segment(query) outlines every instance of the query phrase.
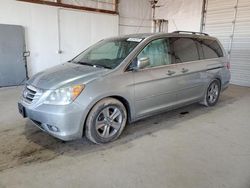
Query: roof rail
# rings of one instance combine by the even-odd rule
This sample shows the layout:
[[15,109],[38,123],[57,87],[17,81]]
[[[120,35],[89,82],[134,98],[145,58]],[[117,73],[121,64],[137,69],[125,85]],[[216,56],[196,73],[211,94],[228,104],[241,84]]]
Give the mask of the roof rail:
[[201,32],[189,31],[175,31],[171,33],[183,33],[190,34],[201,35],[210,36],[206,33]]

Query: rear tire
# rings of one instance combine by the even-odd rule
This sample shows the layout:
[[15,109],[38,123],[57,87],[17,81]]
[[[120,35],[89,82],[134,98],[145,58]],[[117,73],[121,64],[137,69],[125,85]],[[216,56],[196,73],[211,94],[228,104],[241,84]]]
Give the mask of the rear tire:
[[208,107],[211,106],[213,106],[217,104],[220,94],[220,84],[219,80],[215,80],[213,81],[212,81],[209,85],[207,89],[206,94],[202,103],[200,103]]
[[85,136],[92,142],[96,143],[97,144],[102,144],[113,141],[114,140],[118,138],[122,132],[126,124],[127,120],[127,113],[126,109],[123,104],[119,101],[113,98],[105,98],[95,104],[95,105],[91,110],[87,118],[85,126],[86,126],[85,132]]

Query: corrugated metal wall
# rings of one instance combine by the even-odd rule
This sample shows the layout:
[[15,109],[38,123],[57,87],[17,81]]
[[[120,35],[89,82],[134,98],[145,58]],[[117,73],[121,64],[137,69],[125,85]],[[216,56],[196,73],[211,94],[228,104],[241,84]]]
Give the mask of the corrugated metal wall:
[[245,86],[250,86],[250,0],[239,0],[238,2],[236,19],[234,31],[233,35],[233,39],[231,53],[231,57],[232,77],[232,83],[233,83]]
[[204,31],[210,34],[219,38],[225,48],[228,52],[230,56],[231,68],[231,72],[232,76],[231,83],[244,86],[250,86],[250,0],[207,0],[205,15]]

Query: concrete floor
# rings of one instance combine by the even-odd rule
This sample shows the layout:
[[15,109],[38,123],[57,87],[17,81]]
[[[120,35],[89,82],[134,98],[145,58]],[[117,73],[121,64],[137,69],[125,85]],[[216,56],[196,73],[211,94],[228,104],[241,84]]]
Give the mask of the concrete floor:
[[[196,104],[180,109],[143,120],[126,127],[125,131],[119,140],[109,144],[100,146],[88,143],[85,139],[64,143],[42,132],[32,125],[30,121],[22,119],[16,108],[16,104],[21,88],[0,89],[0,188],[5,187],[89,187],[115,188],[120,187],[146,187],[191,188],[250,188],[250,88],[233,86],[223,93],[217,106],[208,108]],[[186,112],[182,116],[180,112]]]

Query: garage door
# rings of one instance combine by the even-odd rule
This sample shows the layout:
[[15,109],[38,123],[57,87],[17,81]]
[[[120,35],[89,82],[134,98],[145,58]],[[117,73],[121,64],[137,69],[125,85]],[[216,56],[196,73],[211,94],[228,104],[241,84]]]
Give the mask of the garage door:
[[218,37],[221,42],[226,50],[229,54],[231,65],[231,72],[232,76],[231,83],[244,86],[250,86],[250,0],[207,0],[206,6],[206,10],[204,14],[204,25],[203,30],[211,35]]

